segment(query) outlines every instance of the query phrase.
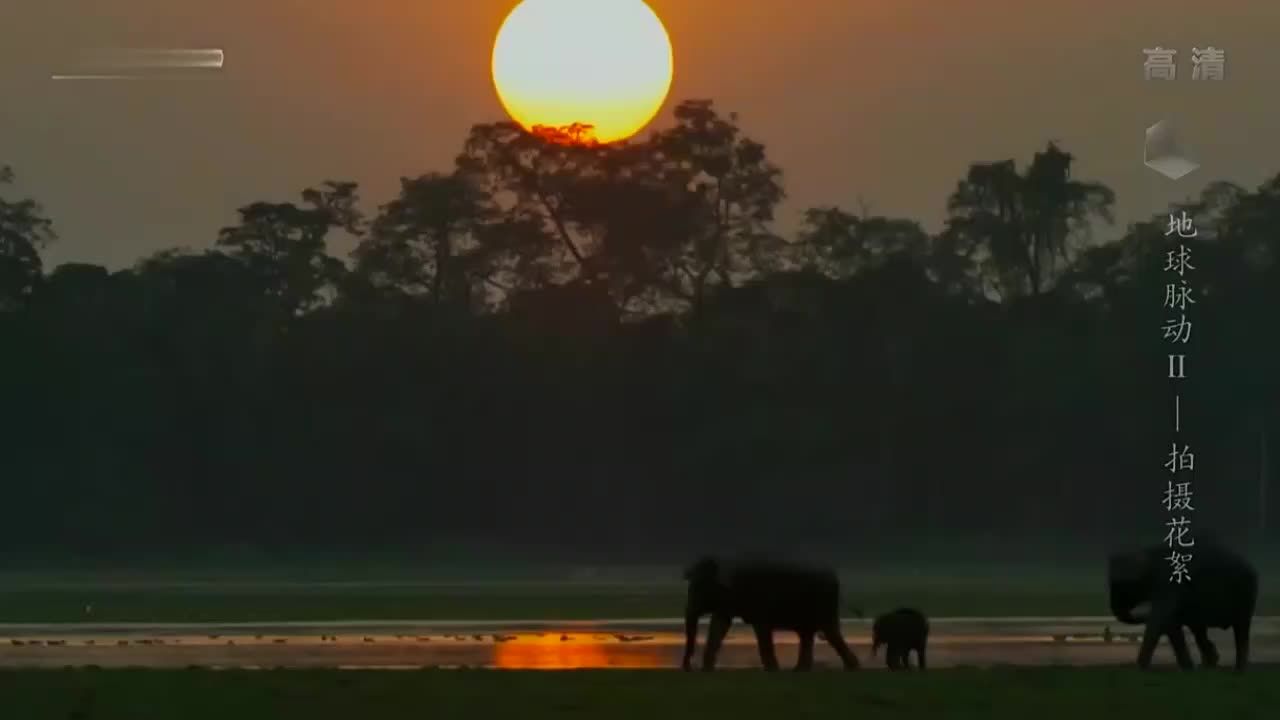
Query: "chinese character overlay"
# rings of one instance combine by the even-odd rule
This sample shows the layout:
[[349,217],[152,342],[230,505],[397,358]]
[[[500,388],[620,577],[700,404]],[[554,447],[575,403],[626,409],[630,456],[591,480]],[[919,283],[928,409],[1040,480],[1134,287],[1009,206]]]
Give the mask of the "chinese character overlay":
[[1180,276],[1185,276],[1186,271],[1197,269],[1190,262],[1191,254],[1189,249],[1184,245],[1180,244],[1178,250],[1171,250],[1166,253],[1167,260],[1165,270],[1171,272],[1175,272]]
[[1191,580],[1191,576],[1187,565],[1192,561],[1192,554],[1188,553],[1184,554],[1175,551],[1166,559],[1171,564],[1171,573],[1170,580],[1175,583],[1180,584]]
[[1170,529],[1165,537],[1165,544],[1171,548],[1176,544],[1178,547],[1194,547],[1194,539],[1188,537],[1190,533],[1190,520],[1184,516],[1178,516],[1165,525]]
[[1193,494],[1190,489],[1191,482],[1174,483],[1170,481],[1165,494],[1164,505],[1167,511],[1183,510],[1186,511],[1194,511],[1191,502]]
[[1174,442],[1169,457],[1164,466],[1170,473],[1176,473],[1182,471],[1194,471],[1194,455],[1191,451],[1189,445],[1183,445],[1180,450],[1178,443]]
[[1198,48],[1192,48],[1192,59],[1193,67],[1192,80],[1223,80],[1225,75],[1225,51],[1220,49],[1210,46],[1202,49]]
[[[1191,482],[1179,482],[1167,481],[1163,505],[1171,515],[1164,540],[1172,552],[1167,559],[1171,569],[1170,581],[1180,584],[1191,580],[1189,565],[1192,555],[1178,550],[1194,547],[1195,541],[1191,531],[1191,521],[1188,513],[1193,513]],[[1185,278],[1187,272],[1195,269],[1191,262],[1191,253],[1185,244],[1179,242],[1177,249],[1167,251],[1164,272],[1176,273],[1178,281],[1165,284],[1163,308],[1178,311],[1178,317],[1165,322],[1163,329],[1164,340],[1184,344],[1190,341],[1192,324],[1187,315],[1190,306],[1197,304],[1191,288]],[[1163,467],[1170,473],[1194,472],[1194,454],[1189,445],[1174,441]],[[1177,214],[1170,214],[1165,237],[1176,236],[1181,239],[1197,237],[1198,233],[1191,215],[1184,210]],[[1184,378],[1185,354],[1168,355],[1169,378]],[[1207,57],[1197,49],[1196,77],[1211,72]],[[1180,397],[1175,395],[1174,432],[1181,431]]]
[[1185,210],[1179,215],[1169,214],[1169,224],[1165,234],[1167,236],[1173,235],[1176,231],[1179,237],[1188,238],[1196,237],[1198,233],[1194,225],[1194,220]]
[[1185,312],[1188,305],[1195,304],[1196,301],[1192,298],[1192,290],[1184,280],[1179,284],[1167,284],[1164,305],[1165,308],[1175,308],[1181,311]]
[[1164,338],[1171,341],[1185,344],[1189,341],[1191,334],[1192,324],[1187,318],[1185,314],[1181,314],[1177,319],[1172,319],[1166,322],[1164,326]]
[[1151,49],[1144,49],[1143,52],[1146,57],[1144,64],[1144,76],[1146,80],[1175,80],[1177,72],[1175,57],[1178,51],[1174,49],[1165,49],[1158,46]]

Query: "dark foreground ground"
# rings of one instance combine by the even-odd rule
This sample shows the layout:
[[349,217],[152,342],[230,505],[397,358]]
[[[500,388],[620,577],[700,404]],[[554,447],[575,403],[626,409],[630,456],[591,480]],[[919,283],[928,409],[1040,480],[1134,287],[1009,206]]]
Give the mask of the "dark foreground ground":
[[356,720],[420,718],[582,718],[619,720],[701,718],[946,718],[1102,720],[1106,718],[1273,718],[1280,699],[1280,666],[1257,666],[1241,677],[1226,671],[1142,672],[1129,668],[952,669],[916,674],[818,672],[807,674],[730,671],[708,674],[665,671],[576,671],[554,672],[488,671],[143,671],[69,670],[0,672],[0,692],[6,717],[15,720]]

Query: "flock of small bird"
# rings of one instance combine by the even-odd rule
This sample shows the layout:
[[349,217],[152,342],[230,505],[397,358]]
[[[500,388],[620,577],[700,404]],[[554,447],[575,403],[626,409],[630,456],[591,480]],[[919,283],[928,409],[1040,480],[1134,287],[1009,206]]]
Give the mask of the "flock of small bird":
[[[1132,643],[1138,643],[1142,638],[1142,633],[1113,633],[1109,625],[1104,627],[1101,637],[1104,643],[1110,643],[1114,641],[1118,638],[1126,640]],[[1083,640],[1090,640],[1098,636],[1090,635],[1074,635],[1056,634],[1052,636],[1055,643],[1065,643],[1068,639]]]
[[[460,642],[471,641],[483,642],[489,640],[498,643],[510,642],[517,639],[518,635],[494,633],[465,635],[447,634],[440,637]],[[67,640],[30,640],[10,639],[11,646],[54,647],[67,645]],[[611,636],[594,635],[593,640],[606,640],[610,637],[624,643],[652,640],[654,635],[630,635],[616,633]],[[127,646],[133,644],[147,646],[168,644],[162,638],[144,638],[135,640],[121,639],[116,641],[116,646]],[[335,643],[340,642],[337,635],[322,634],[319,639],[323,643]],[[412,636],[413,641],[424,643],[432,641],[429,636]],[[270,640],[274,644],[287,644],[288,638],[277,637]],[[363,643],[377,643],[378,639],[368,636],[362,636]],[[569,642],[572,638],[567,634],[560,634],[559,642]],[[83,640],[83,645],[92,646],[97,644],[94,639]],[[223,636],[214,634],[206,637],[210,640],[220,640]],[[409,640],[410,636],[395,635],[397,641]],[[258,634],[253,637],[257,641],[265,641],[264,635]],[[181,644],[181,639],[170,639],[169,644]],[[235,645],[235,639],[227,639],[226,644]],[[546,633],[532,633],[537,637],[545,637]]]
[[[458,642],[474,641],[483,642],[487,640],[497,643],[509,642],[517,639],[518,635],[493,633],[465,635],[447,634],[440,637]],[[181,643],[180,639],[143,638],[134,640],[120,639],[115,642],[118,647],[131,645],[152,646]],[[56,647],[69,645],[67,640],[33,640],[9,639],[10,645],[17,647]],[[1135,644],[1141,640],[1141,633],[1114,633],[1108,625],[1101,635],[1103,642],[1110,643],[1120,638]],[[615,633],[610,636],[593,635],[593,640],[602,641],[611,637],[619,642],[627,643],[653,640],[653,635],[630,635]],[[1093,635],[1072,635],[1056,634],[1051,637],[1055,643],[1064,643],[1070,639],[1085,640],[1097,637]],[[397,641],[411,640],[421,643],[431,642],[431,637],[395,635]],[[319,637],[322,643],[339,643],[339,636],[323,634]],[[272,644],[288,644],[289,638],[276,637],[271,639]],[[375,637],[362,636],[362,642],[371,644],[379,642]],[[559,642],[569,642],[572,638],[567,634],[560,634]],[[98,642],[92,638],[82,642],[86,646],[95,646]],[[222,635],[207,635],[208,640],[222,640]],[[258,641],[264,641],[264,636],[260,634],[253,637]],[[235,639],[227,639],[226,644],[235,645]],[[546,633],[532,633],[537,637],[545,637]]]

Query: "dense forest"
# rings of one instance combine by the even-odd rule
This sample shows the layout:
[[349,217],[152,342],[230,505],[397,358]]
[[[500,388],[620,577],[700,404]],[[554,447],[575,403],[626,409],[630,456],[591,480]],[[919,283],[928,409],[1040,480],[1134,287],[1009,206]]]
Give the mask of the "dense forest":
[[[1104,184],[1072,176],[1072,155],[1052,143],[1029,159],[974,163],[947,200],[948,221],[936,235],[912,220],[838,207],[811,208],[794,238],[774,229],[785,183],[764,147],[709,101],[685,101],[668,126],[628,143],[600,146],[581,141],[581,128],[523,130],[506,122],[474,126],[453,167],[402,180],[399,195],[365,213],[355,182],[322,182],[293,201],[251,203],[215,238],[174,238],[176,246],[116,272],[84,263],[45,268],[40,255],[58,227],[4,169],[0,187],[0,551],[126,552],[154,547],[386,547],[445,541],[609,550],[732,542],[858,544],[872,537],[939,535],[1110,537],[1143,525],[1158,540],[1176,393],[1181,396],[1182,442],[1194,450],[1197,523],[1255,539],[1264,533],[1280,425],[1280,339],[1272,313],[1280,308],[1280,174],[1256,190],[1215,182],[1197,199],[1103,241],[1115,196]],[[1167,286],[1185,279],[1193,292],[1189,343],[1165,339]],[[1183,279],[1165,269],[1169,251],[1187,247],[1194,267]],[[349,260],[330,255],[326,245],[345,232],[359,241]],[[1168,380],[1167,353],[1187,354],[1187,379]],[[1196,237],[1170,234],[1170,213],[1194,218]]]

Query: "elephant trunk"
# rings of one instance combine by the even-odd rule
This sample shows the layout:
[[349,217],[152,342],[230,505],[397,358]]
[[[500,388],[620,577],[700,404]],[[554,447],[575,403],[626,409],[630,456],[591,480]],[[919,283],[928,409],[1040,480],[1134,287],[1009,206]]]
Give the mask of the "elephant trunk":
[[686,670],[691,669],[692,659],[696,650],[699,619],[701,615],[699,609],[692,602],[686,607],[685,620],[685,648],[682,663],[682,668]]

